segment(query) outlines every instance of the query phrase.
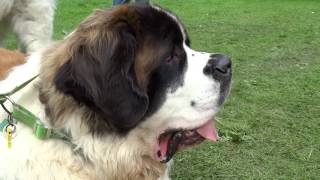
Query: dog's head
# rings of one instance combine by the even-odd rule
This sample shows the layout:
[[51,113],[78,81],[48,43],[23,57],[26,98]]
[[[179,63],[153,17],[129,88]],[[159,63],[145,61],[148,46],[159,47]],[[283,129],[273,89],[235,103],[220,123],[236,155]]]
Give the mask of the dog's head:
[[70,54],[68,58],[61,62],[53,76],[53,84],[58,91],[65,96],[72,98],[80,108],[88,109],[90,116],[85,116],[91,120],[86,121],[91,133],[101,134],[103,135],[112,133],[121,136],[129,136],[137,129],[149,129],[150,134],[145,134],[140,136],[147,136],[148,141],[152,141],[155,158],[164,162],[169,161],[175,152],[183,147],[201,142],[205,138],[215,141],[218,137],[212,121],[213,117],[218,111],[228,94],[231,78],[231,61],[227,56],[220,54],[212,54],[194,51],[190,48],[188,35],[184,27],[177,17],[171,13],[154,6],[117,6],[110,10],[98,10],[83,22],[66,40],[70,46],[65,50]]

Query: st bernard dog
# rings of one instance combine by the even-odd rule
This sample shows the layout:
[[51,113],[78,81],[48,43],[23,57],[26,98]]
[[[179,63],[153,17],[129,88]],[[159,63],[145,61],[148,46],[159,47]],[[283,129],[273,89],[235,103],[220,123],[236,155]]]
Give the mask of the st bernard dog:
[[[7,148],[6,138],[0,137],[0,179],[13,180],[55,179],[60,180],[80,179],[84,180],[155,179],[169,179],[168,171],[174,154],[178,151],[199,143],[206,139],[216,141],[218,137],[213,118],[225,100],[229,92],[231,77],[231,61],[226,55],[198,52],[190,48],[188,34],[182,23],[175,15],[156,6],[138,5],[123,5],[109,9],[96,11],[86,19],[65,39],[31,55],[25,64],[15,68],[6,79],[0,82],[0,94],[8,91],[38,74],[38,78],[10,98],[14,101],[24,106],[35,114],[45,123],[52,128],[59,129],[70,136],[72,143],[59,139],[38,140],[32,133],[32,129],[18,122],[15,138],[12,141],[12,149]],[[1,117],[6,118],[6,113],[1,109]],[[10,107],[10,102],[6,102],[5,106]]]
[[19,48],[24,52],[30,53],[35,51],[40,48],[42,48],[50,43],[52,34],[53,27],[53,23],[55,4],[55,0],[0,0],[0,46],[2,45],[4,38],[6,34],[9,29],[13,31],[17,37]]

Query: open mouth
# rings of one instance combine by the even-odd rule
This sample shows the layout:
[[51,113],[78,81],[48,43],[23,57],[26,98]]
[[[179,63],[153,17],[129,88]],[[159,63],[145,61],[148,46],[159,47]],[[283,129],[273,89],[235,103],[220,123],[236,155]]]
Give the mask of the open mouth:
[[203,125],[197,128],[188,130],[182,129],[172,129],[168,130],[160,135],[158,139],[157,158],[163,163],[165,163],[171,160],[173,156],[176,152],[185,148],[188,147],[199,144],[206,139],[213,141],[217,141],[219,137],[218,136],[216,128],[215,128],[213,120],[209,120]]

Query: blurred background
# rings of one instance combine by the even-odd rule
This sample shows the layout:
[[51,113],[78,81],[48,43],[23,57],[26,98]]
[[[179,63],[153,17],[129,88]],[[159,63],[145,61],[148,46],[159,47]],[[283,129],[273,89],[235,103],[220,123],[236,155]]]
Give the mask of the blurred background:
[[[320,179],[320,1],[316,0],[227,0],[154,0],[152,2],[172,11],[178,15],[184,23],[190,35],[192,48],[201,51],[226,53],[233,58],[234,76],[231,94],[223,109],[217,117],[217,123],[221,140],[217,143],[204,142],[199,146],[176,155],[171,177],[175,179],[297,179]],[[87,16],[96,8],[111,8],[111,1],[101,0],[58,0],[57,5],[54,26],[54,39],[59,40],[69,33]],[[9,49],[16,49],[15,35],[11,34],[6,39],[5,43]]]

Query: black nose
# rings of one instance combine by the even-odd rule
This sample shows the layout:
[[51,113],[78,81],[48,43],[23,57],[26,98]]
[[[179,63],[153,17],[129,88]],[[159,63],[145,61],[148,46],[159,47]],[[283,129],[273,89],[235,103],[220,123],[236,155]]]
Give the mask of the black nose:
[[231,61],[229,57],[225,55],[221,54],[214,54],[210,56],[210,58],[207,63],[203,70],[203,73],[206,75],[212,76],[217,79],[219,79],[222,77],[231,75]]

